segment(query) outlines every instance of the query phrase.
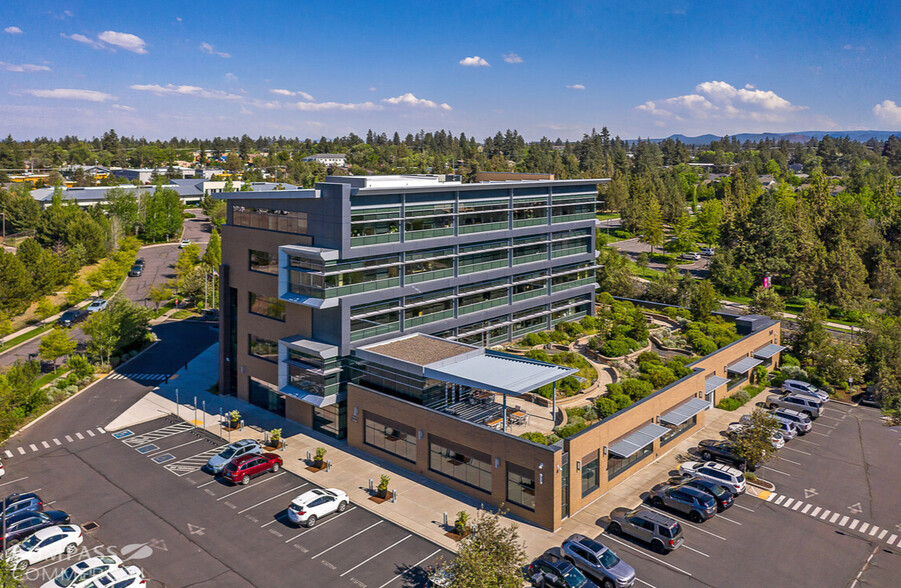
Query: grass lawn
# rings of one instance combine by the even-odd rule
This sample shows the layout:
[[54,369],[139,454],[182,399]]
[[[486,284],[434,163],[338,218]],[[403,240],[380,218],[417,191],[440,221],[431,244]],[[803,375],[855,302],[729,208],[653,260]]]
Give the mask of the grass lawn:
[[610,212],[612,213],[605,213],[601,214],[601,213],[596,214],[597,220],[606,220],[620,218],[620,213]]
[[49,330],[53,327],[53,323],[48,323],[26,333],[20,335],[8,341],[4,344],[2,349],[6,349],[29,340],[42,334]]

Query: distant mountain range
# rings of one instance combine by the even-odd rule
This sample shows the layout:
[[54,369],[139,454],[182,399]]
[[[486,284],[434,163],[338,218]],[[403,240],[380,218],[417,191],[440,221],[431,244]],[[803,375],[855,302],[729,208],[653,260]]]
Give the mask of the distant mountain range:
[[[805,143],[811,139],[821,139],[827,135],[834,137],[848,137],[853,140],[864,142],[873,139],[884,141],[891,135],[901,136],[901,131],[890,131],[860,130],[858,131],[807,131],[783,133],[742,133],[728,136],[736,138],[739,142],[773,139],[777,140],[786,139],[791,142]],[[677,134],[669,136],[669,139],[678,140],[685,144],[694,145],[706,145],[723,137],[709,134],[693,137]],[[651,139],[656,143],[666,139]]]

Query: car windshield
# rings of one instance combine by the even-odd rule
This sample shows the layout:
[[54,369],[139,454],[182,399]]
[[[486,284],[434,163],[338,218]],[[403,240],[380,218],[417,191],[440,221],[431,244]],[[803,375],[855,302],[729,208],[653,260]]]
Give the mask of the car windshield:
[[610,550],[608,549],[599,555],[599,559],[601,563],[606,569],[610,569],[617,565],[620,561],[620,558]]
[[718,498],[722,498],[729,493],[722,487],[716,484],[710,486],[709,490]]
[[79,571],[74,568],[69,568],[66,570],[55,579],[55,583],[56,585],[64,588],[70,586],[74,581],[78,575]]
[[29,551],[35,547],[39,542],[39,538],[35,535],[29,536],[29,538],[22,542],[20,546],[22,550]]
[[232,472],[237,470],[237,465],[233,463],[230,463],[226,465],[224,469],[229,472]]
[[219,456],[225,459],[229,459],[234,456],[237,450],[234,448],[228,448],[219,454]]
[[569,586],[582,586],[586,582],[586,578],[579,570],[574,567],[572,567],[569,571],[564,574],[564,578]]

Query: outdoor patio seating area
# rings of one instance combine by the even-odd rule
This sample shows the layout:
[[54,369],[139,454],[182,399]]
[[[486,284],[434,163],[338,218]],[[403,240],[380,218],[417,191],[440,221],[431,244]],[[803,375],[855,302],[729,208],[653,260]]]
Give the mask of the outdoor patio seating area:
[[[450,402],[445,406],[436,408],[462,419],[503,431],[504,423],[504,404],[495,401],[495,394],[484,390],[463,391],[457,402]],[[520,434],[527,431],[551,432],[553,425],[549,409],[518,398],[512,399],[508,398],[507,415],[507,432],[513,434]]]

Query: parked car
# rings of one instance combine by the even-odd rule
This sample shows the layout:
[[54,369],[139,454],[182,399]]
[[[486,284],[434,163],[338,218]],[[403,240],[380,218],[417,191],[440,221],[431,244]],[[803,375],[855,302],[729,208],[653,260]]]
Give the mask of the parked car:
[[733,444],[729,441],[705,439],[698,442],[698,450],[702,458],[706,461],[717,461],[729,464],[742,471],[755,471],[760,464],[752,463],[748,463],[746,459],[735,454]]
[[64,553],[72,555],[83,542],[83,533],[80,527],[73,525],[59,525],[40,529],[22,542],[7,550],[7,556],[12,566],[22,571],[28,567]]
[[791,421],[794,425],[800,435],[804,435],[812,429],[812,420],[805,414],[792,409],[782,408],[777,408],[772,413],[774,417]]
[[634,585],[635,579],[635,572],[632,567],[620,559],[614,551],[599,542],[579,534],[574,534],[564,541],[561,547],[565,559],[574,565],[590,579],[605,588],[628,588]]
[[802,413],[807,414],[810,418],[814,419],[821,415],[823,404],[811,396],[805,396],[797,394],[790,394],[783,396],[776,394],[767,395],[766,404],[769,408],[774,409],[781,407],[795,410]]
[[108,305],[108,301],[101,298],[93,300],[86,308],[86,310],[89,314],[93,314],[95,312],[101,311],[106,309]]
[[734,497],[730,491],[718,484],[704,478],[693,478],[689,476],[678,477],[670,478],[669,483],[676,485],[691,487],[705,492],[712,496],[716,502],[717,506],[717,511],[721,512],[731,507],[734,502]]
[[678,486],[662,483],[654,486],[650,492],[649,500],[652,505],[658,508],[668,508],[686,515],[692,522],[699,523],[712,518],[717,512],[716,502],[712,496],[700,490],[686,486]]
[[134,265],[139,265],[143,269],[145,265],[145,261],[144,258],[137,258],[134,263]]
[[191,239],[183,239],[180,243],[179,245],[179,249],[182,249],[193,243]]
[[143,265],[134,264],[130,269],[128,273],[129,277],[139,277],[142,275],[144,267]]
[[210,459],[206,464],[206,468],[215,474],[221,472],[224,467],[232,460],[250,454],[262,454],[262,448],[257,441],[249,439],[244,439],[231,444],[218,454]]
[[679,258],[683,260],[687,260],[696,261],[701,259],[701,255],[696,252],[687,252],[680,255]]
[[715,252],[713,248],[707,247],[701,247],[700,250],[701,255],[705,256],[706,257],[711,257],[713,256]]
[[565,559],[560,548],[551,548],[530,563],[528,567],[528,574],[533,586],[552,588],[587,588],[597,586],[588,580],[574,565]]
[[722,486],[735,495],[742,494],[746,489],[746,482],[744,476],[741,471],[723,464],[711,461],[703,462],[690,461],[684,462],[679,467],[680,473],[686,474],[692,477],[700,477],[714,482]]
[[878,395],[873,391],[868,390],[861,395],[858,401],[859,405],[870,406],[880,408],[881,404],[879,401]]
[[260,455],[251,454],[236,458],[229,462],[222,470],[222,476],[234,484],[248,484],[252,478],[267,472],[277,472],[283,464],[283,460],[279,455],[272,453],[264,453]]
[[7,517],[18,512],[29,511],[43,511],[43,500],[35,493],[19,493],[12,494],[3,499],[2,503],[0,503],[0,514],[5,513]]
[[122,566],[124,567],[115,568],[98,577],[89,584],[84,588],[129,588],[147,584],[141,569],[136,566]]
[[66,328],[83,321],[91,314],[87,309],[72,309],[64,312],[57,321],[58,326]]
[[777,423],[777,431],[783,438],[787,442],[797,437],[799,433],[797,428],[793,422],[776,417]]
[[339,489],[333,488],[329,489],[314,489],[304,493],[293,499],[288,509],[289,520],[295,524],[308,527],[313,527],[319,518],[335,512],[342,513],[348,508],[349,500],[345,492]]
[[[744,415],[738,423],[732,423],[728,426],[726,434],[727,438],[733,438],[747,428],[750,421],[745,419],[748,415]],[[770,439],[771,444],[775,450],[781,449],[785,444],[785,439],[782,434],[778,432],[774,432]]]
[[92,582],[92,580],[112,569],[118,568],[123,562],[119,557],[111,555],[96,557],[91,557],[70,566],[53,579],[43,584],[40,588],[83,588]]
[[614,535],[626,534],[647,543],[657,552],[664,553],[676,549],[684,542],[681,525],[676,520],[657,512],[644,508],[630,510],[620,507],[611,512],[611,520],[607,530]]
[[2,478],[5,473],[5,470],[3,466],[2,461],[0,461],[0,478]]
[[14,545],[39,530],[49,527],[69,523],[70,519],[69,515],[62,511],[48,511],[44,512],[32,511],[22,511],[6,517],[6,530],[5,543],[7,547]]
[[829,394],[809,383],[798,380],[792,380],[790,379],[783,382],[782,389],[784,393],[791,393],[809,396],[817,398],[822,402],[825,403],[829,401]]

